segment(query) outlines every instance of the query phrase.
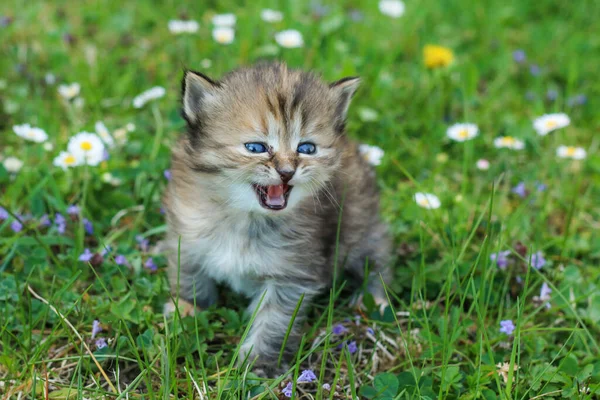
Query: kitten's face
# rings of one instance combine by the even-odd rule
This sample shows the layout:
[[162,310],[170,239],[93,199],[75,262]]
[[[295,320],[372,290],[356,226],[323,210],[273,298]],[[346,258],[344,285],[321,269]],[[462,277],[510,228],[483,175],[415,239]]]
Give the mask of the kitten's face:
[[229,75],[221,82],[215,83],[200,75],[188,72],[184,84],[183,114],[189,124],[190,145],[188,150],[189,162],[193,169],[204,174],[212,190],[227,204],[237,209],[270,213],[278,213],[292,209],[298,204],[316,195],[319,190],[327,190],[328,183],[340,164],[341,153],[339,149],[342,140],[344,120],[349,101],[358,83],[358,79],[344,80],[330,86],[325,84],[312,75],[287,69],[280,64],[237,71]]

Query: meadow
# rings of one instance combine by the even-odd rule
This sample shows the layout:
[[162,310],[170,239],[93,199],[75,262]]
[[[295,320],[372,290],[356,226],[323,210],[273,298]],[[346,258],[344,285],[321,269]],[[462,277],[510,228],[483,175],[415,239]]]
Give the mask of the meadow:
[[[509,0],[388,1],[352,0],[340,2],[256,0],[165,2],[4,0],[0,4],[0,399],[150,399],[185,398],[208,399],[485,399],[600,398],[600,83],[599,3],[595,1]],[[223,289],[217,305],[187,317],[165,318],[162,306],[170,299],[164,255],[154,251],[166,231],[160,198],[169,178],[170,146],[186,127],[180,115],[181,78],[186,67],[217,79],[231,69],[261,60],[284,60],[289,66],[314,70],[330,81],[355,74],[363,79],[349,111],[348,135],[361,142],[377,173],[384,219],[388,222],[395,242],[394,282],[387,290],[392,305],[381,312],[367,295],[364,308],[353,307],[343,282],[312,306],[301,347],[288,375],[266,380],[235,366],[238,344],[247,331],[246,300]]]

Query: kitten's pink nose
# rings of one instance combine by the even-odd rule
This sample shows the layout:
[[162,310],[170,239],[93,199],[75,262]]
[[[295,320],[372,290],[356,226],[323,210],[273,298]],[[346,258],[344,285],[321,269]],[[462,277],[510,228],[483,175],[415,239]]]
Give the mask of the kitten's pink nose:
[[290,181],[295,173],[295,169],[293,169],[288,167],[286,168],[277,168],[276,170],[280,176],[283,183],[286,184]]

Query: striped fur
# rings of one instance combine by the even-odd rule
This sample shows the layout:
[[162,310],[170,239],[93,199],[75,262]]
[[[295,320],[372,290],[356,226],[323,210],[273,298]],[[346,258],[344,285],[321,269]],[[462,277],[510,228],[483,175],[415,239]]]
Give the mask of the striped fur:
[[[222,283],[253,299],[248,310],[251,314],[264,294],[256,319],[242,348],[242,359],[248,357],[269,376],[279,371],[274,365],[293,311],[302,295],[304,300],[285,353],[292,354],[299,335],[299,323],[312,298],[327,288],[332,282],[339,212],[342,212],[338,252],[346,270],[360,281],[364,279],[366,260],[369,266],[368,288],[380,302],[385,299],[380,277],[389,282],[390,241],[387,231],[378,214],[379,202],[374,171],[359,155],[356,144],[344,134],[347,107],[358,84],[357,78],[348,78],[329,85],[311,73],[288,69],[285,64],[264,64],[236,70],[217,82],[197,73],[186,72],[183,88],[183,115],[188,123],[188,131],[173,148],[172,175],[164,200],[168,223],[169,270],[173,296],[206,308],[217,300],[216,284]],[[293,186],[287,208],[280,211],[266,210],[260,206],[251,184],[276,185],[281,182],[275,169],[284,167],[296,170],[289,184]],[[248,142],[266,142],[270,148],[269,153],[251,154],[243,145]],[[317,151],[314,155],[297,154],[296,149],[301,140],[316,143]]]

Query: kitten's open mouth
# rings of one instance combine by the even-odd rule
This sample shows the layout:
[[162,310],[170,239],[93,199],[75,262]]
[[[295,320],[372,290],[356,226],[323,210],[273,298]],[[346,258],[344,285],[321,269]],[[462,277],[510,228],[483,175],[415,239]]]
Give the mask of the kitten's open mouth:
[[293,187],[289,185],[285,184],[265,186],[254,184],[252,184],[257,194],[259,202],[263,208],[274,210],[282,210],[286,208],[290,193]]

